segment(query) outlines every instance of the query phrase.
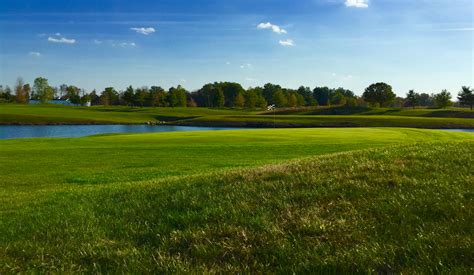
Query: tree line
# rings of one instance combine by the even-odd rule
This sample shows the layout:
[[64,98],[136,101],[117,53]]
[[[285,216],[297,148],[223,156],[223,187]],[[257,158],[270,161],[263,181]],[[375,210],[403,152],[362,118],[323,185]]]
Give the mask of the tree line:
[[[279,85],[268,83],[263,86],[245,89],[239,83],[231,82],[218,82],[206,84],[198,90],[190,92],[180,85],[166,89],[156,86],[135,88],[131,86],[122,91],[118,91],[112,87],[105,88],[100,94],[95,91],[88,93],[83,89],[72,85],[63,84],[58,87],[50,86],[47,78],[39,77],[34,80],[33,87],[18,78],[13,91],[8,86],[4,88],[0,85],[0,102],[13,102],[27,104],[31,99],[46,103],[54,99],[61,100],[67,100],[73,104],[82,105],[89,103],[93,105],[119,105],[135,107],[201,107],[220,108],[224,107],[233,108],[266,108],[270,105],[280,108],[286,108],[309,106],[360,106],[383,107],[434,107],[443,108],[453,105],[451,94],[446,89],[437,94],[417,93],[413,90],[409,91],[405,98],[397,97],[391,86],[385,83],[375,83],[366,88],[361,96],[356,96],[353,91],[342,88],[317,87],[313,89],[302,86],[297,89],[284,88]],[[472,109],[474,102],[474,90],[463,86],[457,97],[459,106],[468,106]]]

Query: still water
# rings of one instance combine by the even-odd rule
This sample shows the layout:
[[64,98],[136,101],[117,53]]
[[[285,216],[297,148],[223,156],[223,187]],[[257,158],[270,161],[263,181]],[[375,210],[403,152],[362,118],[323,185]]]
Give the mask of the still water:
[[45,125],[31,126],[6,126],[0,125],[0,139],[31,138],[69,137],[81,137],[100,134],[117,133],[141,133],[164,132],[193,131],[222,130],[230,129],[231,128],[213,127],[197,127],[175,126],[167,126],[159,125],[161,126],[139,125],[65,125],[49,126]]
[[[64,125],[50,126],[46,125],[30,126],[10,126],[0,125],[0,139],[31,138],[74,137],[81,137],[100,134],[117,133],[141,133],[164,132],[195,131],[222,130],[235,129],[237,128],[215,127],[198,127],[176,126],[171,126],[129,125]],[[445,131],[469,132],[474,133],[474,129],[449,129]]]

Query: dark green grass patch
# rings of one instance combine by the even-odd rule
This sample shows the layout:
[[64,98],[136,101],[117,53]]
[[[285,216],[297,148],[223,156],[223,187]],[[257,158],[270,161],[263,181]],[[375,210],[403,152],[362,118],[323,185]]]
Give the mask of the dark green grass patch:
[[357,106],[352,107],[346,106],[337,106],[333,107],[313,107],[291,108],[277,110],[274,112],[270,111],[266,112],[262,112],[262,114],[270,115],[274,113],[278,115],[360,115],[397,116],[420,117],[429,117],[452,118],[474,118],[474,111],[470,110],[467,108],[450,108],[446,109],[428,108],[376,108]]
[[246,127],[276,127],[281,128],[304,127],[399,127],[416,128],[439,129],[452,129],[461,128],[474,129],[474,119],[466,118],[412,117],[408,116],[354,115],[253,115],[230,115],[232,116],[224,115],[223,116],[205,117],[178,121],[173,124],[180,125],[209,126],[221,127],[223,126]]

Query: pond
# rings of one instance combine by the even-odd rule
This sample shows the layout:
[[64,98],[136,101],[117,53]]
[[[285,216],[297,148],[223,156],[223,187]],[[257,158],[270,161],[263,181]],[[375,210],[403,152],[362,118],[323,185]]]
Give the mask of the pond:
[[232,128],[214,127],[198,127],[176,126],[166,126],[162,125],[158,126],[146,125],[58,125],[52,126],[48,125],[20,126],[0,125],[0,139],[31,138],[45,138],[60,137],[64,138],[73,137],[82,137],[100,134],[117,133],[143,133],[166,132],[193,131],[224,130]]
[[[158,126],[146,125],[58,125],[52,126],[48,125],[20,126],[0,125],[0,139],[31,138],[55,138],[82,137],[100,134],[119,133],[143,133],[166,132],[193,131],[204,131],[237,129],[238,128],[218,127],[199,127],[177,126],[168,126],[162,125]],[[474,129],[448,129],[445,131],[469,132],[474,133]]]

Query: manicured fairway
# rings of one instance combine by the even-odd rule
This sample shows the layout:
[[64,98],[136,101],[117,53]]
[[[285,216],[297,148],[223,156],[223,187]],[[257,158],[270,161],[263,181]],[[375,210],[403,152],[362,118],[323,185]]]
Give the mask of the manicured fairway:
[[276,110],[276,117],[270,112],[259,110],[220,109],[198,108],[135,108],[120,106],[106,107],[102,106],[92,107],[68,107],[64,106],[0,104],[0,124],[35,124],[40,125],[53,124],[129,124],[162,123],[180,125],[205,126],[268,127],[290,128],[297,127],[399,127],[440,129],[441,128],[474,128],[474,112],[467,109],[454,108],[442,110],[434,109],[414,109],[342,107]]
[[98,107],[75,107],[55,105],[28,105],[0,104],[0,124],[36,124],[40,125],[45,124],[141,124],[149,122],[171,121],[175,120],[205,116],[241,114],[247,114],[252,112],[240,110],[222,109],[194,108],[135,108],[120,106],[106,107],[102,106]]
[[181,176],[243,166],[254,166],[327,153],[370,148],[393,144],[450,140],[461,140],[474,137],[470,134],[410,129],[286,129],[279,130],[267,129],[261,130],[221,131],[217,132],[189,132],[130,135],[110,135],[89,137],[74,139],[25,139],[0,141],[0,163],[2,170],[0,177],[0,185],[7,189],[13,188],[17,190],[25,187],[29,193],[32,189],[39,189],[50,185],[68,187],[86,184],[104,184],[129,181],[137,181],[170,176]]
[[173,124],[181,125],[210,126],[221,127],[225,126],[246,127],[284,127],[288,128],[295,127],[401,127],[416,128],[439,129],[474,128],[474,118],[419,117],[401,116],[361,115],[280,115],[276,116],[270,115],[222,115],[220,116],[207,116],[184,120],[177,121]]
[[224,272],[251,271],[255,272],[366,271],[378,272],[449,271],[466,272],[472,269],[472,230],[469,222],[473,209],[472,199],[474,134],[426,130],[387,128],[382,129],[364,128],[360,129],[295,129],[173,133],[99,136],[75,139],[33,139],[0,141],[0,273],[28,271],[165,272]]

